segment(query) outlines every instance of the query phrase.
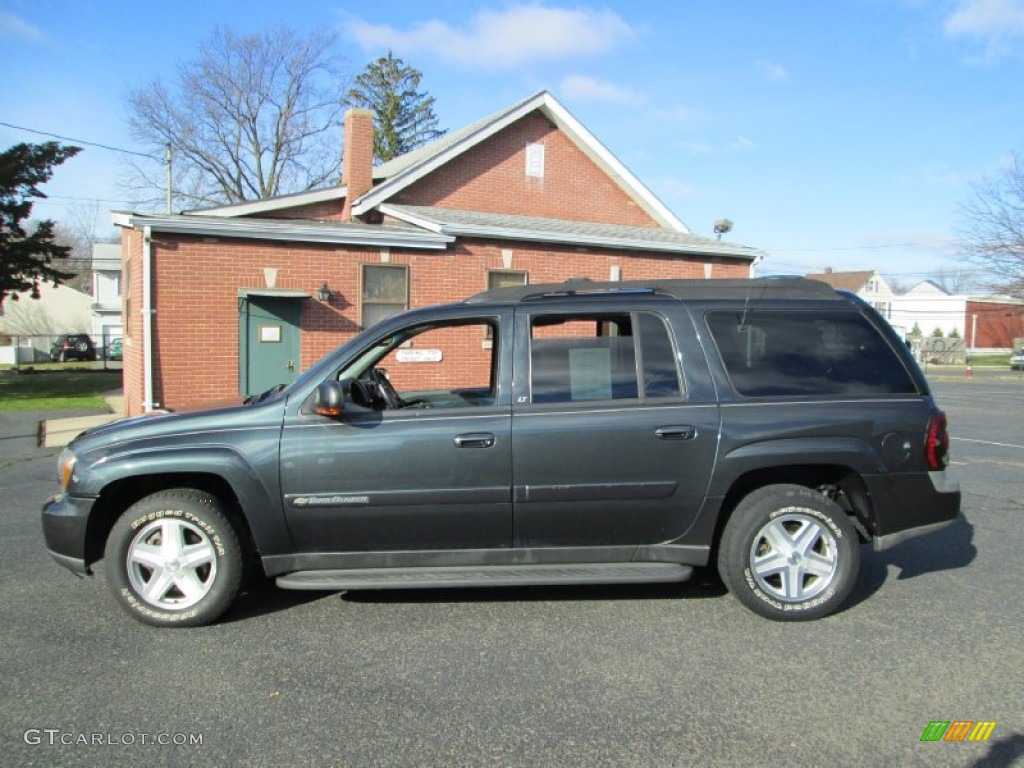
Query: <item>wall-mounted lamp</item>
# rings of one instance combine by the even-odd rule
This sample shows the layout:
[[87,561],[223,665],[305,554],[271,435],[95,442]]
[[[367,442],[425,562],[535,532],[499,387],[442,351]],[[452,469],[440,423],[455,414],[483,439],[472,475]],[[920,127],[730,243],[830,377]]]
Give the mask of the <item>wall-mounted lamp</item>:
[[332,294],[327,283],[325,281],[317,291],[317,295],[318,299],[322,302],[326,302],[330,300]]

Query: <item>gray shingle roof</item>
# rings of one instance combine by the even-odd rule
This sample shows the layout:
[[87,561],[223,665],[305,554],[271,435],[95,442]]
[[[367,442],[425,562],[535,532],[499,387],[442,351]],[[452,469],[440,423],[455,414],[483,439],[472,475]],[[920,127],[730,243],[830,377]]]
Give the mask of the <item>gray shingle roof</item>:
[[447,235],[488,237],[502,239],[554,242],[601,247],[663,251],[741,259],[751,261],[764,253],[756,249],[665,228],[649,228],[590,222],[560,220],[536,217],[419,206],[385,204],[380,207],[382,212]]

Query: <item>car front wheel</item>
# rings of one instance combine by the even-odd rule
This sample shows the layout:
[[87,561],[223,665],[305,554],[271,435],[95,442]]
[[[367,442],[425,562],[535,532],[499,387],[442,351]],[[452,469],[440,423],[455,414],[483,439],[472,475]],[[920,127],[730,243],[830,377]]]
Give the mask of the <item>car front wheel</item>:
[[754,612],[773,620],[794,621],[820,618],[836,610],[847,598],[857,579],[860,557],[858,536],[844,511],[834,502],[820,493],[802,486],[779,484],[758,489],[740,501],[723,531],[718,558],[719,573],[730,592]]
[[155,626],[200,626],[214,621],[225,611],[240,591],[243,571],[243,555],[237,534],[216,497],[194,489],[175,489],[152,494],[133,505],[115,522],[107,541],[105,556],[108,583],[120,605],[141,622]]

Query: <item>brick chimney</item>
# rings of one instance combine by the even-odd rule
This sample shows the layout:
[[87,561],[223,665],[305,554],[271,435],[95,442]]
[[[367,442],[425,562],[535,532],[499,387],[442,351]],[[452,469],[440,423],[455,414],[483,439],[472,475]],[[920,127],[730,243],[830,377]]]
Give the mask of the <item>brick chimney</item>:
[[352,220],[352,203],[372,188],[374,123],[372,111],[364,109],[349,109],[344,118],[344,141],[342,165],[342,184],[348,187],[342,215],[343,220]]

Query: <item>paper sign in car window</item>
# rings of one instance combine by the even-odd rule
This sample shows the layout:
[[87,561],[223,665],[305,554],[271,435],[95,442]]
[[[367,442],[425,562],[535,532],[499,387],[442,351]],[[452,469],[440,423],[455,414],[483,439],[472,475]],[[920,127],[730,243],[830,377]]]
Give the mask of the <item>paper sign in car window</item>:
[[569,350],[571,401],[612,399],[611,365],[610,350],[601,349],[582,348]]

